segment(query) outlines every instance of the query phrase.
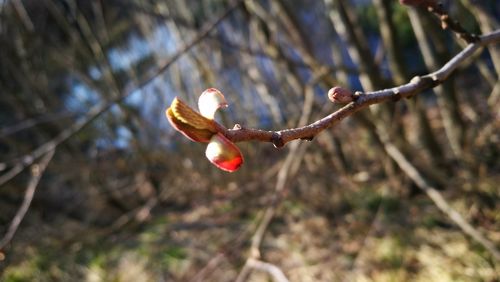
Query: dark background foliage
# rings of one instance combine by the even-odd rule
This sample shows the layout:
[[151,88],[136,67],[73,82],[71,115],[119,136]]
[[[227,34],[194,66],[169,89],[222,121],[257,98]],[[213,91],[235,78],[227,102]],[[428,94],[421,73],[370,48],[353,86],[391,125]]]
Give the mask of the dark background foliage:
[[[389,0],[359,1],[328,0],[322,1],[240,1],[214,29],[160,73],[156,70],[183,49],[236,1],[216,0],[83,1],[77,0],[0,0],[0,166],[2,177],[37,149],[88,118],[91,111],[100,105],[112,105],[56,147],[54,156],[42,176],[29,209],[12,241],[0,253],[0,279],[7,281],[162,281],[179,280],[234,281],[246,260],[252,236],[267,207],[275,206],[275,213],[260,247],[261,259],[279,267],[291,281],[496,281],[500,270],[489,252],[462,233],[385,153],[377,128],[386,130],[393,141],[429,181],[474,226],[494,243],[499,244],[500,98],[500,53],[498,44],[478,53],[459,68],[445,84],[407,100],[371,107],[315,137],[313,141],[294,141],[278,150],[269,143],[239,142],[246,161],[240,170],[231,174],[218,170],[204,158],[205,145],[191,142],[170,127],[163,113],[176,95],[195,107],[199,93],[212,86],[224,92],[230,106],[216,117],[228,129],[236,123],[255,128],[282,129],[312,122],[340,108],[325,97],[330,86],[366,91],[395,86],[437,69],[466,45],[450,31],[442,30],[436,17],[422,9],[414,9]],[[444,8],[469,31],[480,34],[499,29],[500,1],[444,1]],[[20,205],[34,168],[29,166],[0,187],[0,235],[5,234]],[[268,275],[256,271],[249,277],[253,281],[264,281]]]

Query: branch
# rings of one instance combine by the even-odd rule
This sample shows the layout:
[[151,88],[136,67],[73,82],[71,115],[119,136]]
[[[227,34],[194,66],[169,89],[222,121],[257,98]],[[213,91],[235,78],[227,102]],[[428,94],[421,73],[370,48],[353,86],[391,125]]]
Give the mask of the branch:
[[230,140],[234,142],[251,141],[271,142],[277,147],[281,147],[292,140],[301,139],[310,140],[322,131],[335,125],[349,116],[371,105],[389,101],[397,101],[403,98],[409,98],[423,91],[434,87],[442,83],[466,60],[482,47],[500,42],[500,29],[493,32],[482,36],[478,42],[470,44],[438,70],[432,73],[422,76],[418,76],[414,78],[408,83],[397,87],[371,92],[356,92],[354,95],[354,101],[350,103],[333,113],[315,122],[305,126],[277,131],[268,131],[257,129],[246,128],[238,124],[232,129],[227,129],[220,126],[218,129]]
[[227,17],[242,3],[242,0],[235,0],[230,5],[222,14],[213,21],[209,23],[190,41],[182,47],[166,61],[156,70],[147,74],[139,80],[135,88],[129,91],[122,91],[117,97],[94,106],[90,109],[84,117],[78,120],[73,124],[51,140],[43,144],[28,154],[19,159],[11,169],[2,175],[0,175],[0,187],[22,171],[27,167],[34,163],[34,161],[55,148],[83,129],[93,121],[104,113],[114,105],[121,102],[137,90],[142,88],[148,84],[160,75],[182,56],[198,44]]
[[24,120],[14,125],[5,127],[0,129],[0,138],[4,138],[20,131],[28,129],[42,123],[46,123],[67,118],[74,117],[75,113],[65,112],[60,113],[56,113],[48,114],[41,116]]
[[53,156],[55,151],[51,149],[44,157],[39,164],[34,164],[31,171],[32,175],[25,193],[23,201],[19,209],[16,214],[12,220],[10,225],[5,235],[0,241],[0,256],[2,253],[2,251],[5,247],[12,239],[28,210],[39,182],[45,170]]
[[481,38],[476,34],[472,34],[465,30],[458,21],[452,19],[449,15],[444,9],[442,3],[435,3],[427,7],[428,11],[434,13],[438,17],[441,22],[441,26],[443,30],[449,29],[456,33],[457,35],[468,43],[478,42]]
[[18,0],[15,0],[10,2],[13,6],[25,28],[30,32],[34,32],[35,30],[34,24],[30,18],[28,13],[22,1]]
[[459,38],[463,39],[468,43],[473,43],[477,42],[481,39],[478,35],[467,32],[458,21],[452,19],[444,8],[442,3],[437,0],[399,0],[400,4],[418,7],[424,7],[430,12],[437,16],[441,22],[441,28],[444,30],[449,29],[457,34]]

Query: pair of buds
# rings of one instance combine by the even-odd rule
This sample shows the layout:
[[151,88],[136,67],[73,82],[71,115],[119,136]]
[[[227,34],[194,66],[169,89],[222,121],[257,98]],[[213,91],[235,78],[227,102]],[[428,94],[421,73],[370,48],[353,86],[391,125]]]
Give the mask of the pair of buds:
[[224,171],[231,172],[238,170],[243,162],[243,157],[239,149],[235,144],[225,137],[221,129],[223,127],[214,120],[214,116],[217,110],[228,106],[222,93],[218,90],[214,88],[209,88],[203,92],[199,98],[198,103],[199,112],[195,111],[180,99],[175,97],[171,105],[166,111],[167,118],[172,126],[192,141],[204,143],[208,143],[205,154],[209,161],[216,166]]
[[[222,93],[218,90],[214,88],[209,88],[203,92],[199,98],[198,103],[199,112],[195,111],[185,103],[176,97],[173,101],[171,105],[166,111],[166,116],[173,127],[192,141],[204,143],[208,143],[205,155],[212,164],[225,171],[232,172],[238,170],[244,161],[241,153],[237,146],[224,136],[224,128],[214,120],[214,116],[217,110],[228,106]],[[339,87],[334,87],[329,90],[328,95],[329,99],[335,103],[348,103],[354,101],[356,97],[349,90]]]

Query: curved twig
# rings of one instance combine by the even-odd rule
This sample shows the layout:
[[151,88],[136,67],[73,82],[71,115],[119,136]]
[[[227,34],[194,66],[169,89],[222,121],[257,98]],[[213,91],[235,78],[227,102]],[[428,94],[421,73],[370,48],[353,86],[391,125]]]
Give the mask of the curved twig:
[[22,221],[28,210],[39,182],[45,170],[53,156],[55,152],[54,150],[50,150],[44,157],[39,164],[34,164],[31,171],[32,175],[25,193],[23,201],[19,209],[14,217],[11,222],[4,237],[0,241],[0,254],[13,238],[19,226]]
[[335,125],[350,115],[371,105],[389,101],[396,101],[402,98],[409,98],[423,91],[434,87],[444,82],[451,74],[455,70],[467,59],[473,55],[480,48],[490,44],[500,43],[500,29],[493,32],[480,37],[480,41],[470,44],[438,70],[432,73],[422,76],[418,76],[414,78],[408,83],[397,87],[371,92],[357,92],[355,101],[348,104],[331,114],[315,122],[305,126],[296,128],[273,131],[268,131],[257,129],[246,128],[242,126],[238,126],[232,129],[219,128],[227,138],[234,142],[251,141],[272,142],[276,147],[280,147],[293,140],[300,139],[305,139],[309,140],[322,131]]
[[468,43],[472,43],[476,42],[480,39],[478,35],[470,33],[464,29],[460,23],[449,16],[448,12],[445,11],[442,4],[438,3],[434,3],[432,6],[427,7],[428,11],[434,13],[438,17],[441,22],[441,26],[443,30],[449,29],[456,33],[458,37],[464,39]]

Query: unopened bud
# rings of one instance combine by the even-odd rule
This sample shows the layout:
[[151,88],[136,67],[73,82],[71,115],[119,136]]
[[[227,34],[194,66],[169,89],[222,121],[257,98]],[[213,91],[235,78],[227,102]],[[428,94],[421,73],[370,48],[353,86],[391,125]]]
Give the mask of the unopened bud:
[[351,91],[341,87],[336,86],[336,87],[331,88],[328,92],[328,96],[329,100],[335,103],[348,103],[353,101],[354,100],[354,96],[352,92]]
[[228,106],[224,96],[218,89],[214,88],[209,88],[204,91],[200,96],[198,100],[198,107],[200,111],[201,115],[209,119],[214,119],[215,112],[220,108],[223,108]]
[[220,133],[216,133],[211,139],[207,147],[205,154],[209,161],[216,166],[221,169],[228,172],[233,172],[239,169],[243,162],[243,157],[238,147],[232,142]]

